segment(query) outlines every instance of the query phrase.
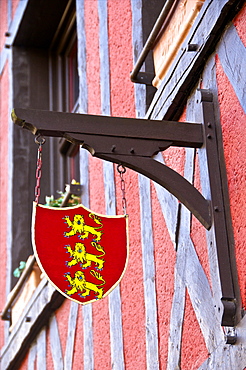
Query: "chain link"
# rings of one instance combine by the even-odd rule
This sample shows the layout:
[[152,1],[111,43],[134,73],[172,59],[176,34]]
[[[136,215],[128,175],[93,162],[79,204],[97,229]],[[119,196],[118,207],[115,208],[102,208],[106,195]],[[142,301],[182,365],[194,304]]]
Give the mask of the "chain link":
[[35,137],[35,143],[39,145],[38,149],[37,160],[36,177],[35,196],[35,202],[38,204],[41,191],[40,190],[40,184],[42,173],[42,146],[45,142],[45,139],[39,135],[40,136]]
[[122,207],[124,215],[126,215],[127,211],[127,203],[125,195],[125,181],[123,175],[125,174],[126,170],[126,169],[123,165],[119,164],[117,167],[117,170],[120,175],[121,181],[122,200]]

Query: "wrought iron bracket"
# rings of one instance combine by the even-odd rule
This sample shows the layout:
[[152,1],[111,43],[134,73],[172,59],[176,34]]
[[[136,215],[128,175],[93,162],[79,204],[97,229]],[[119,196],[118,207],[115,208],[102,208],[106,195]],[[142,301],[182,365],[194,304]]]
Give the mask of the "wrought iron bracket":
[[[237,276],[232,267],[232,252],[229,241],[224,202],[222,191],[222,177],[221,173],[212,95],[208,90],[200,90],[203,119],[203,123],[194,123],[171,121],[163,121],[140,119],[56,112],[35,110],[17,108],[12,111],[12,119],[14,123],[30,131],[35,135],[54,137],[63,137],[73,143],[81,145],[94,156],[111,162],[121,164],[148,177],[161,185],[176,197],[181,203],[185,205],[202,224],[208,230],[213,226],[215,230],[215,234],[224,313],[222,319],[222,326],[235,326],[238,308],[236,293]],[[152,157],[157,153],[166,149],[171,146],[175,146],[197,148],[206,147],[211,194],[211,199],[207,199],[189,182],[179,174],[165,165],[157,161]]]

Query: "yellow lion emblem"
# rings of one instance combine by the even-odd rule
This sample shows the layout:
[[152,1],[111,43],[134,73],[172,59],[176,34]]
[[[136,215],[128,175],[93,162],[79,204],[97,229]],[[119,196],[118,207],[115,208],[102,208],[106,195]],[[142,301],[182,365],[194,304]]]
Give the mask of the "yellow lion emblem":
[[80,234],[79,238],[84,239],[84,238],[88,238],[89,234],[91,234],[96,237],[95,239],[96,241],[100,241],[103,233],[104,232],[97,230],[103,227],[103,225],[100,218],[90,212],[89,217],[93,219],[95,223],[100,225],[99,227],[95,227],[91,226],[85,224],[84,217],[81,215],[75,215],[73,221],[70,220],[69,216],[65,216],[64,219],[66,224],[72,229],[68,232],[64,232],[64,236],[68,237],[76,235],[77,233]]
[[96,295],[97,293],[96,299],[101,299],[103,295],[103,288],[98,288],[101,286],[105,284],[106,283],[102,276],[97,272],[91,269],[90,273],[99,280],[103,281],[102,282],[101,284],[95,284],[87,281],[86,282],[84,273],[81,271],[76,271],[73,279],[70,275],[71,274],[65,274],[65,276],[71,286],[71,290],[66,290],[65,293],[70,296],[78,292],[82,292],[80,294],[81,297],[85,297],[89,295],[90,291],[94,291]]
[[103,267],[105,261],[99,258],[105,255],[105,253],[103,249],[100,245],[96,243],[92,243],[93,247],[94,246],[96,245],[96,249],[101,251],[104,252],[100,255],[96,255],[88,253],[86,251],[84,244],[80,243],[76,243],[75,245],[75,249],[73,250],[69,245],[65,246],[65,247],[70,255],[70,257],[74,257],[71,261],[67,262],[67,266],[71,267],[72,266],[77,265],[75,264],[80,263],[82,264],[82,268],[86,268],[90,266],[93,261],[97,266],[95,267],[101,270]]

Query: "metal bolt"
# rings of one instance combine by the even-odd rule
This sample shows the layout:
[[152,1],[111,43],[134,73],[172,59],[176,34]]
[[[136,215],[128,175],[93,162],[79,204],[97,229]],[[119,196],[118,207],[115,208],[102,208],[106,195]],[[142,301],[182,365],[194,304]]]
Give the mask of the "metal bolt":
[[112,145],[111,150],[113,153],[115,151],[116,147],[116,145]]
[[211,134],[208,134],[207,137],[209,139],[213,138],[212,137]]
[[232,345],[236,344],[237,340],[237,336],[235,335],[236,336],[229,335],[225,335],[225,340],[226,344],[230,344]]
[[219,207],[217,206],[215,206],[214,209],[215,212],[219,212]]
[[134,154],[135,150],[134,152],[134,148],[131,148],[130,151],[131,154]]
[[199,46],[198,44],[188,44],[187,48],[186,49],[188,52],[193,51],[193,52],[198,50]]
[[210,129],[211,127],[212,126],[210,122],[208,122],[207,125]]
[[234,345],[237,341],[237,336],[236,329],[234,327],[230,328],[226,327],[224,329],[225,334],[224,335],[226,344],[229,344]]

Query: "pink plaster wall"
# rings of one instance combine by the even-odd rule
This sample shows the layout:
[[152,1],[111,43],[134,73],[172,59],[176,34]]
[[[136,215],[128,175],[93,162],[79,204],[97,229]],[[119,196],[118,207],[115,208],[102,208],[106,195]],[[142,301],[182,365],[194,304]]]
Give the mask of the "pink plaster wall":
[[[155,248],[156,280],[158,315],[159,345],[159,359],[161,368],[166,369],[168,356],[168,344],[170,325],[170,318],[174,289],[174,272],[176,260],[176,252],[167,230],[158,199],[152,183],[152,195],[153,229]],[[181,366],[182,370],[187,370],[196,369],[205,361],[208,356],[208,352],[194,311],[187,291],[186,290],[185,318],[183,326],[181,362]],[[204,228],[193,216],[191,235],[192,240],[202,266],[209,279],[208,253],[207,252],[206,233]],[[185,148],[172,147],[165,151],[163,155],[166,164],[181,175],[184,176],[185,156]],[[200,190],[200,183],[199,179],[200,175],[198,161],[196,159],[195,172],[196,176],[194,186]],[[182,122],[186,121],[186,109],[179,120]]]
[[207,358],[209,354],[206,348],[205,342],[201,331],[194,311],[192,307],[191,301],[188,294],[186,289],[186,302],[185,307],[183,328],[182,337],[181,360],[181,364],[180,368],[183,370],[194,370],[198,369]]
[[135,117],[134,94],[134,86],[129,77],[131,71],[133,66],[132,55],[132,46],[131,32],[132,28],[131,19],[131,13],[130,0],[108,0],[108,7],[109,21],[108,26],[109,48],[110,62],[111,102],[112,116],[118,116]]
[[[121,283],[122,312],[124,344],[124,353],[126,369],[142,369],[146,368],[146,364],[145,355],[146,351],[145,340],[145,328],[143,288],[142,278],[143,278],[141,254],[139,206],[138,175],[131,170],[127,170],[125,175],[127,204],[127,209],[129,216],[130,246],[130,257],[128,267],[125,275]],[[129,78],[130,71],[132,70],[132,46],[131,32],[132,28],[131,19],[131,7],[130,0],[108,0],[108,9],[109,21],[108,25],[110,68],[111,73],[110,77],[111,93],[111,112],[113,116],[135,117],[134,92],[134,87]],[[120,183],[119,176],[116,171],[115,177],[116,181],[117,207],[117,213],[122,214]]]
[[0,28],[0,49],[1,51],[4,46],[5,40],[5,33],[8,29],[7,11],[7,6],[8,0],[1,0],[0,3],[0,13],[1,17]]
[[[227,170],[238,266],[240,283],[244,306],[246,308],[246,268],[244,264],[246,232],[245,174],[246,150],[244,143],[246,138],[246,123],[245,116],[231,85],[224,73],[218,57],[216,67]],[[127,370],[146,369],[145,318],[141,243],[138,174],[128,169],[125,175],[130,235],[130,258],[128,268],[121,284],[125,366]],[[108,26],[110,66],[111,104],[112,116],[135,117],[134,94],[134,85],[130,82],[129,74],[132,69],[131,8],[130,0],[108,0],[108,11],[109,19]],[[169,327],[174,281],[174,269],[176,254],[169,236],[153,184],[151,184],[153,219],[154,255],[155,253],[160,368],[165,369],[167,364]],[[85,24],[87,48],[88,113],[101,114],[100,85],[100,64],[99,57],[97,0],[85,1]],[[182,370],[197,369],[209,356],[189,296],[187,292],[183,333],[181,364]],[[111,369],[108,297],[93,304],[94,357],[95,369]],[[0,166],[0,206],[0,231],[6,230],[6,218],[1,216],[6,212],[7,204],[7,143],[1,135],[7,128],[8,103],[7,98],[8,84],[7,65],[1,77],[1,86],[4,92],[1,96]],[[90,156],[89,160],[90,168],[89,178],[90,208],[99,213],[105,213],[105,206],[102,161]],[[197,221],[193,220],[191,235],[200,261],[209,279],[209,272],[207,250],[204,230]],[[83,370],[83,316],[80,307],[76,331],[73,368]],[[67,300],[56,313],[63,354],[66,346],[68,316],[71,303]],[[164,156],[167,164],[182,174],[184,169],[184,149],[173,148],[165,152]],[[234,21],[237,31],[245,44],[246,38],[245,23],[246,5]],[[115,170],[117,202],[117,213],[122,214],[120,182],[119,176]],[[50,346],[50,333],[48,328],[47,335],[47,369],[54,369]],[[0,233],[0,253],[4,255],[6,240],[5,232]],[[195,186],[200,189],[198,163],[196,163],[196,175]],[[0,271],[5,271],[5,260],[0,258]],[[0,273],[0,285],[5,287],[5,277]],[[6,301],[2,288],[0,294],[1,305]],[[23,370],[27,368],[27,356],[21,368]],[[5,12],[7,0],[0,3]],[[2,342],[3,321],[0,325]],[[12,4],[16,10],[17,1]]]
[[246,46],[246,4],[245,4],[242,9],[239,13],[235,18],[233,22],[236,28],[239,35],[245,46]]
[[101,114],[101,109],[99,77],[100,69],[99,50],[98,27],[98,21],[99,23],[97,8],[97,0],[93,0],[91,1],[85,1],[85,7],[84,11],[85,17],[86,46],[86,71],[88,94],[88,112],[91,114]]
[[57,321],[58,327],[58,328],[62,350],[63,358],[65,355],[68,328],[69,314],[71,305],[71,301],[66,299],[65,300],[60,308],[56,311],[55,316]]
[[[127,208],[129,216],[130,244],[130,257],[127,272],[121,284],[124,345],[124,351],[126,367],[130,369],[141,368],[145,368],[145,354],[146,350],[145,341],[145,328],[143,288],[142,277],[143,279],[140,233],[138,175],[128,169],[125,176],[126,186]],[[131,117],[135,117],[134,94],[134,87],[129,78],[129,74],[132,69],[131,12],[130,5],[130,1],[116,1],[109,1],[109,34],[111,78],[111,95],[112,115]],[[116,190],[118,203],[118,212],[122,214],[120,183],[118,174],[116,172]]]
[[246,178],[245,168],[246,164],[246,117],[244,112],[229,81],[222,68],[219,58],[217,58],[216,67],[217,79],[219,95],[219,99],[221,114],[221,121],[223,134],[224,150],[226,165],[228,180],[229,191],[231,210],[235,241],[237,263],[239,276],[240,285],[244,308],[246,308],[246,276],[245,253],[246,227],[246,186],[245,188]]
[[21,0],[12,0],[12,19],[13,19],[15,15],[16,9],[18,5]]
[[[161,368],[165,369],[167,365],[168,353],[168,343],[170,324],[170,316],[172,305],[172,301],[174,290],[174,270],[176,259],[176,253],[167,228],[165,222],[158,198],[153,183],[151,183],[152,220],[153,227],[154,247],[154,252],[156,271],[156,286],[158,317],[159,349],[159,359]],[[184,169],[185,152],[183,148],[172,147],[163,152],[164,161],[166,165],[179,173],[183,176]],[[180,121],[185,121],[185,113],[180,119]]]
[[46,341],[46,365],[48,370],[54,370],[53,357],[52,359],[51,346],[50,329],[51,328],[47,325],[50,323],[47,323]]

